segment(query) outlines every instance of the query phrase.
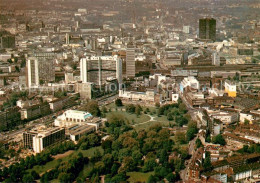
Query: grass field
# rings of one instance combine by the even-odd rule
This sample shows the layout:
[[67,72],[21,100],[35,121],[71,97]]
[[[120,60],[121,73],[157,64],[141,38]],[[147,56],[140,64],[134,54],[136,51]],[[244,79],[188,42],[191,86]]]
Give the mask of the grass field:
[[108,119],[110,115],[121,115],[126,118],[129,123],[129,124],[133,125],[134,124],[142,123],[150,120],[150,117],[147,115],[143,114],[138,117],[137,116],[136,114],[131,114],[127,112],[123,111],[117,111],[113,112],[108,112],[107,115]]
[[74,155],[79,154],[77,153],[82,152],[83,156],[86,157],[91,157],[93,156],[96,149],[99,149],[100,153],[103,154],[103,150],[101,146],[97,146],[99,147],[94,147],[87,150],[83,150],[79,149],[80,150],[75,151],[67,156],[63,156],[65,157],[59,159],[55,159],[49,162],[42,166],[36,165],[31,169],[27,171],[29,172],[33,170],[34,170],[38,173],[41,174],[56,167],[59,163],[67,161]]
[[[148,128],[152,125],[156,123],[159,123],[163,125],[161,126],[169,126],[169,119],[168,121],[167,117],[162,115],[163,116],[158,117],[157,115],[157,111],[156,107],[150,107],[142,106],[143,110],[144,112],[145,111],[148,107],[151,112],[149,112],[146,114],[143,112],[142,113],[139,117],[135,114],[131,114],[127,112],[125,112],[125,106],[121,107],[115,107],[117,106],[113,103],[110,104],[106,106],[109,112],[108,112],[106,117],[108,117],[112,115],[121,115],[125,118],[126,118],[130,125],[134,125],[133,126],[136,130],[140,130]],[[153,117],[153,120],[151,120],[151,117]],[[170,123],[173,123],[172,120]]]
[[128,180],[126,180],[132,183],[137,182],[147,182],[147,181],[149,177],[149,176],[153,174],[153,172],[144,173],[140,172],[129,172],[128,171],[127,176],[130,176]]

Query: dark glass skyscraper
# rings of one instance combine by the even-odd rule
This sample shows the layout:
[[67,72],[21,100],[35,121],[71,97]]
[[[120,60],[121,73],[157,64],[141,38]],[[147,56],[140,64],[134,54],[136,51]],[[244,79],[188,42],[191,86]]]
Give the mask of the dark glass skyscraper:
[[199,38],[202,39],[208,39],[214,41],[216,40],[216,20],[213,18],[203,18],[205,19],[200,19],[199,22]]

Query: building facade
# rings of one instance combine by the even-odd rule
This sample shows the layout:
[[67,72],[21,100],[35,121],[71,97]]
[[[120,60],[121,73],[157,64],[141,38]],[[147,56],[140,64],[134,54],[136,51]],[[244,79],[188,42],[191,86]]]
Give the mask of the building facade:
[[215,41],[216,39],[216,19],[212,18],[203,18],[205,19],[200,19],[199,22],[199,38],[204,40],[207,39],[205,40],[210,40]]
[[34,152],[39,153],[44,149],[49,146],[57,142],[61,141],[65,139],[65,129],[63,128],[59,128],[55,127],[57,128],[52,128],[48,129],[44,128],[34,129],[36,130],[28,131],[23,133],[23,143],[25,148],[29,148],[34,150]]
[[32,57],[27,60],[27,84],[29,88],[31,87],[38,86],[44,83],[45,82],[55,81],[55,74],[54,59],[49,57]]
[[94,56],[83,58],[80,61],[80,76],[81,80],[83,83],[90,82],[95,83],[93,84],[101,85],[105,84],[108,78],[114,78],[119,80],[122,76],[122,66],[121,61],[116,55],[112,56]]
[[127,48],[126,53],[126,76],[129,77],[135,77],[135,48]]

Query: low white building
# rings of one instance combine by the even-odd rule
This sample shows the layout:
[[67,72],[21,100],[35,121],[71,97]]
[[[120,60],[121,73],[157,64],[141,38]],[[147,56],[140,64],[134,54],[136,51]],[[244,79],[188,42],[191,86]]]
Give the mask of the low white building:
[[125,99],[135,101],[143,101],[154,102],[155,100],[155,94],[154,90],[147,90],[146,92],[142,92],[130,91],[119,90],[119,97]]
[[175,93],[172,93],[172,102],[177,103],[179,99],[179,94]]
[[180,91],[183,92],[184,90],[184,88],[188,87],[188,86],[195,89],[199,89],[199,81],[193,76],[188,76],[190,77],[186,77],[181,81],[180,86]]
[[227,112],[218,110],[207,110],[209,116],[215,118],[215,119],[219,119],[222,123],[226,125],[229,124],[236,122],[238,122],[239,118],[239,117],[238,113],[231,112]]
[[254,119],[253,115],[245,113],[240,113],[240,123],[244,123],[246,119],[247,120],[248,120],[251,125],[252,123],[252,122]]
[[95,126],[96,130],[98,130],[99,126],[100,126],[102,121],[101,119],[97,117],[93,117],[90,113],[82,111],[72,110],[68,110],[63,113],[63,114],[59,116],[55,119],[54,124],[55,126],[64,127],[70,127],[74,125],[84,125],[89,124],[87,125]]
[[241,171],[235,172],[237,171],[233,170],[234,172],[233,180],[235,181],[239,181],[250,177],[252,176],[252,170],[250,169],[248,170]]
[[225,89],[225,93],[226,91],[228,95],[230,97],[236,97],[236,84],[231,82],[232,81],[226,80],[224,84]]

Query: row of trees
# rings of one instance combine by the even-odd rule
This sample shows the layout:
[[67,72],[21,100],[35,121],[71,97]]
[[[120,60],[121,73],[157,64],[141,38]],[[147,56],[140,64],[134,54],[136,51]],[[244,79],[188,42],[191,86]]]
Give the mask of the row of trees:
[[126,106],[126,112],[133,114],[135,113],[137,116],[140,116],[142,111],[143,111],[141,106],[140,105],[136,105],[130,104]]
[[238,152],[243,153],[241,154],[248,153],[260,153],[260,144],[253,144],[249,146],[248,145],[244,145],[243,148],[239,149]]

